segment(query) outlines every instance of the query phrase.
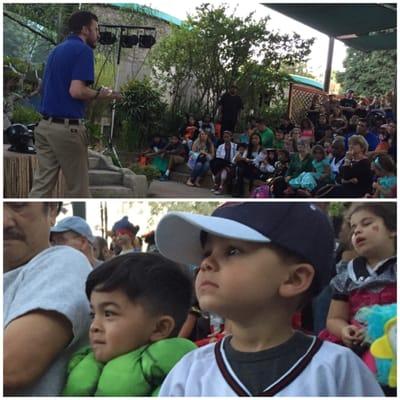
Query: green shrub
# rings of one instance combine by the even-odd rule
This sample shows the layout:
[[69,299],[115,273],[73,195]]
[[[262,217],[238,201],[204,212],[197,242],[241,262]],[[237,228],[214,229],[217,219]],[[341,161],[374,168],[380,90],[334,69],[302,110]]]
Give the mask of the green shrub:
[[158,169],[151,165],[142,166],[138,164],[135,164],[131,166],[131,170],[136,174],[141,175],[145,175],[149,184],[153,180],[158,179],[161,175],[160,171]]
[[102,141],[101,126],[97,124],[87,121],[85,124],[86,127],[89,134],[90,139],[91,143],[93,142]]
[[35,123],[40,121],[41,117],[41,116],[36,110],[31,107],[24,106],[20,105],[16,105],[11,117],[11,119],[12,123],[29,124]]
[[123,97],[122,101],[117,103],[117,115],[119,121],[126,121],[125,129],[122,133],[129,136],[125,137],[129,144],[135,143],[137,147],[141,148],[155,132],[159,131],[167,105],[162,101],[161,91],[149,79],[145,79],[141,81],[137,80],[131,80],[124,85],[121,90]]

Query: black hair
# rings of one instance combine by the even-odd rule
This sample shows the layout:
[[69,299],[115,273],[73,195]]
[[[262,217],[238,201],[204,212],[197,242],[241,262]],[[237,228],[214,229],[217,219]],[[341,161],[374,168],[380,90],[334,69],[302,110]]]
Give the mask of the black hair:
[[383,219],[385,227],[391,232],[396,232],[397,230],[396,207],[396,203],[364,202],[365,203],[355,203],[351,206],[346,215],[346,218],[349,224],[350,222],[351,216],[356,212],[363,210],[366,210],[379,217]]
[[155,231],[152,231],[142,236],[146,244],[155,244]]
[[387,154],[383,153],[378,155],[374,158],[373,163],[375,165],[382,170],[389,173],[396,173],[396,165],[391,156]]
[[262,139],[260,134],[258,133],[252,133],[250,136],[248,147],[248,158],[252,158],[252,154],[254,150],[255,152],[255,147],[252,142],[252,138],[255,136],[257,136],[259,138],[259,142],[260,150],[259,148],[260,152],[262,148]]
[[367,125],[368,127],[368,120],[365,118],[360,118],[358,121],[359,124],[360,122]]
[[99,255],[97,258],[102,261],[105,261],[104,254],[104,249],[108,248],[108,244],[106,239],[100,236],[96,236],[95,239],[95,243],[96,241],[99,249]]
[[277,149],[277,153],[279,156],[279,153],[284,154],[286,159],[289,160],[290,158],[290,152],[286,149]]
[[156,253],[131,253],[110,259],[99,266],[90,273],[86,282],[86,294],[89,300],[93,291],[107,292],[119,289],[123,291],[132,302],[139,303],[149,312],[154,315],[169,315],[175,320],[175,326],[169,337],[176,337],[187,317],[192,298],[192,280],[180,265]]
[[43,205],[45,213],[47,213],[47,210],[51,207],[55,207],[56,209],[56,215],[58,216],[62,209],[63,203],[61,202],[44,202]]
[[71,15],[68,22],[68,27],[70,32],[77,34],[81,33],[83,27],[85,26],[89,26],[93,20],[97,22],[98,21],[98,17],[94,14],[92,12],[86,11],[78,11]]

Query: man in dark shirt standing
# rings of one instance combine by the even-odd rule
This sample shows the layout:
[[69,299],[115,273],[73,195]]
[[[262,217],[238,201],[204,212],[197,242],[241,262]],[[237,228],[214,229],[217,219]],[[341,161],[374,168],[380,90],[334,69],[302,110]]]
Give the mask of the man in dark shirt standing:
[[234,133],[235,126],[240,117],[240,113],[243,108],[243,103],[241,97],[237,93],[238,89],[236,85],[232,84],[230,87],[229,91],[225,92],[220,99],[218,104],[219,106],[220,115],[222,116],[221,132],[229,131]]
[[40,110],[43,117],[35,131],[35,142],[37,149],[38,167],[35,173],[35,178],[29,197],[50,197],[57,180],[60,167],[66,180],[66,197],[90,197],[89,190],[88,165],[88,137],[83,121],[85,109],[85,102],[94,99],[120,99],[122,95],[107,88],[102,88],[95,90],[88,87],[94,80],[94,58],[93,51],[99,38],[98,19],[93,13],[86,11],[78,11],[71,16],[69,22],[69,29],[71,33],[66,40],[55,47],[50,54],[47,62],[42,85],[42,100]]
[[349,120],[354,113],[357,106],[357,103],[354,98],[354,91],[350,89],[346,91],[346,93],[345,97],[340,100],[340,108],[342,109],[343,113],[346,117]]

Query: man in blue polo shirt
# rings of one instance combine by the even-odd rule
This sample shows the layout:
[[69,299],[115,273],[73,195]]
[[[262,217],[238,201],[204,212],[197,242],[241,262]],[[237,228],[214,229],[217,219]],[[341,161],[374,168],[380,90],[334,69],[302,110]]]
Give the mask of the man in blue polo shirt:
[[359,119],[358,124],[357,122],[356,132],[354,133],[350,133],[345,136],[345,141],[346,151],[348,148],[348,141],[351,136],[356,135],[361,135],[365,138],[368,143],[368,151],[374,151],[377,146],[379,142],[379,140],[378,136],[373,133],[368,131],[368,123],[366,119]]
[[50,197],[57,180],[60,167],[65,178],[66,184],[66,197],[90,197],[89,190],[88,165],[88,136],[83,122],[86,102],[95,99],[120,99],[122,95],[107,88],[101,88],[97,90],[88,87],[94,82],[94,58],[93,51],[99,38],[98,19],[93,13],[86,11],[80,11],[75,13],[70,17],[69,24],[70,35],[51,52],[47,62],[43,80],[41,110],[43,117],[35,131],[35,142],[37,149],[38,167],[35,173],[35,178],[29,197]]

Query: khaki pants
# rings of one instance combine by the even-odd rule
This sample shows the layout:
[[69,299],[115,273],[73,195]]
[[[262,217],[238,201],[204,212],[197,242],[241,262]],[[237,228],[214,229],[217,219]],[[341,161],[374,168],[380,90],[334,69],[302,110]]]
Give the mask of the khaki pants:
[[34,198],[51,197],[51,193],[56,184],[60,168],[65,178],[66,184],[65,197],[90,197],[89,188],[88,163],[88,138],[86,130],[83,124],[77,125],[71,125],[67,122],[63,123],[54,123],[50,120],[41,120],[35,131],[35,144],[37,149],[38,167],[36,171],[32,188],[29,197]]

